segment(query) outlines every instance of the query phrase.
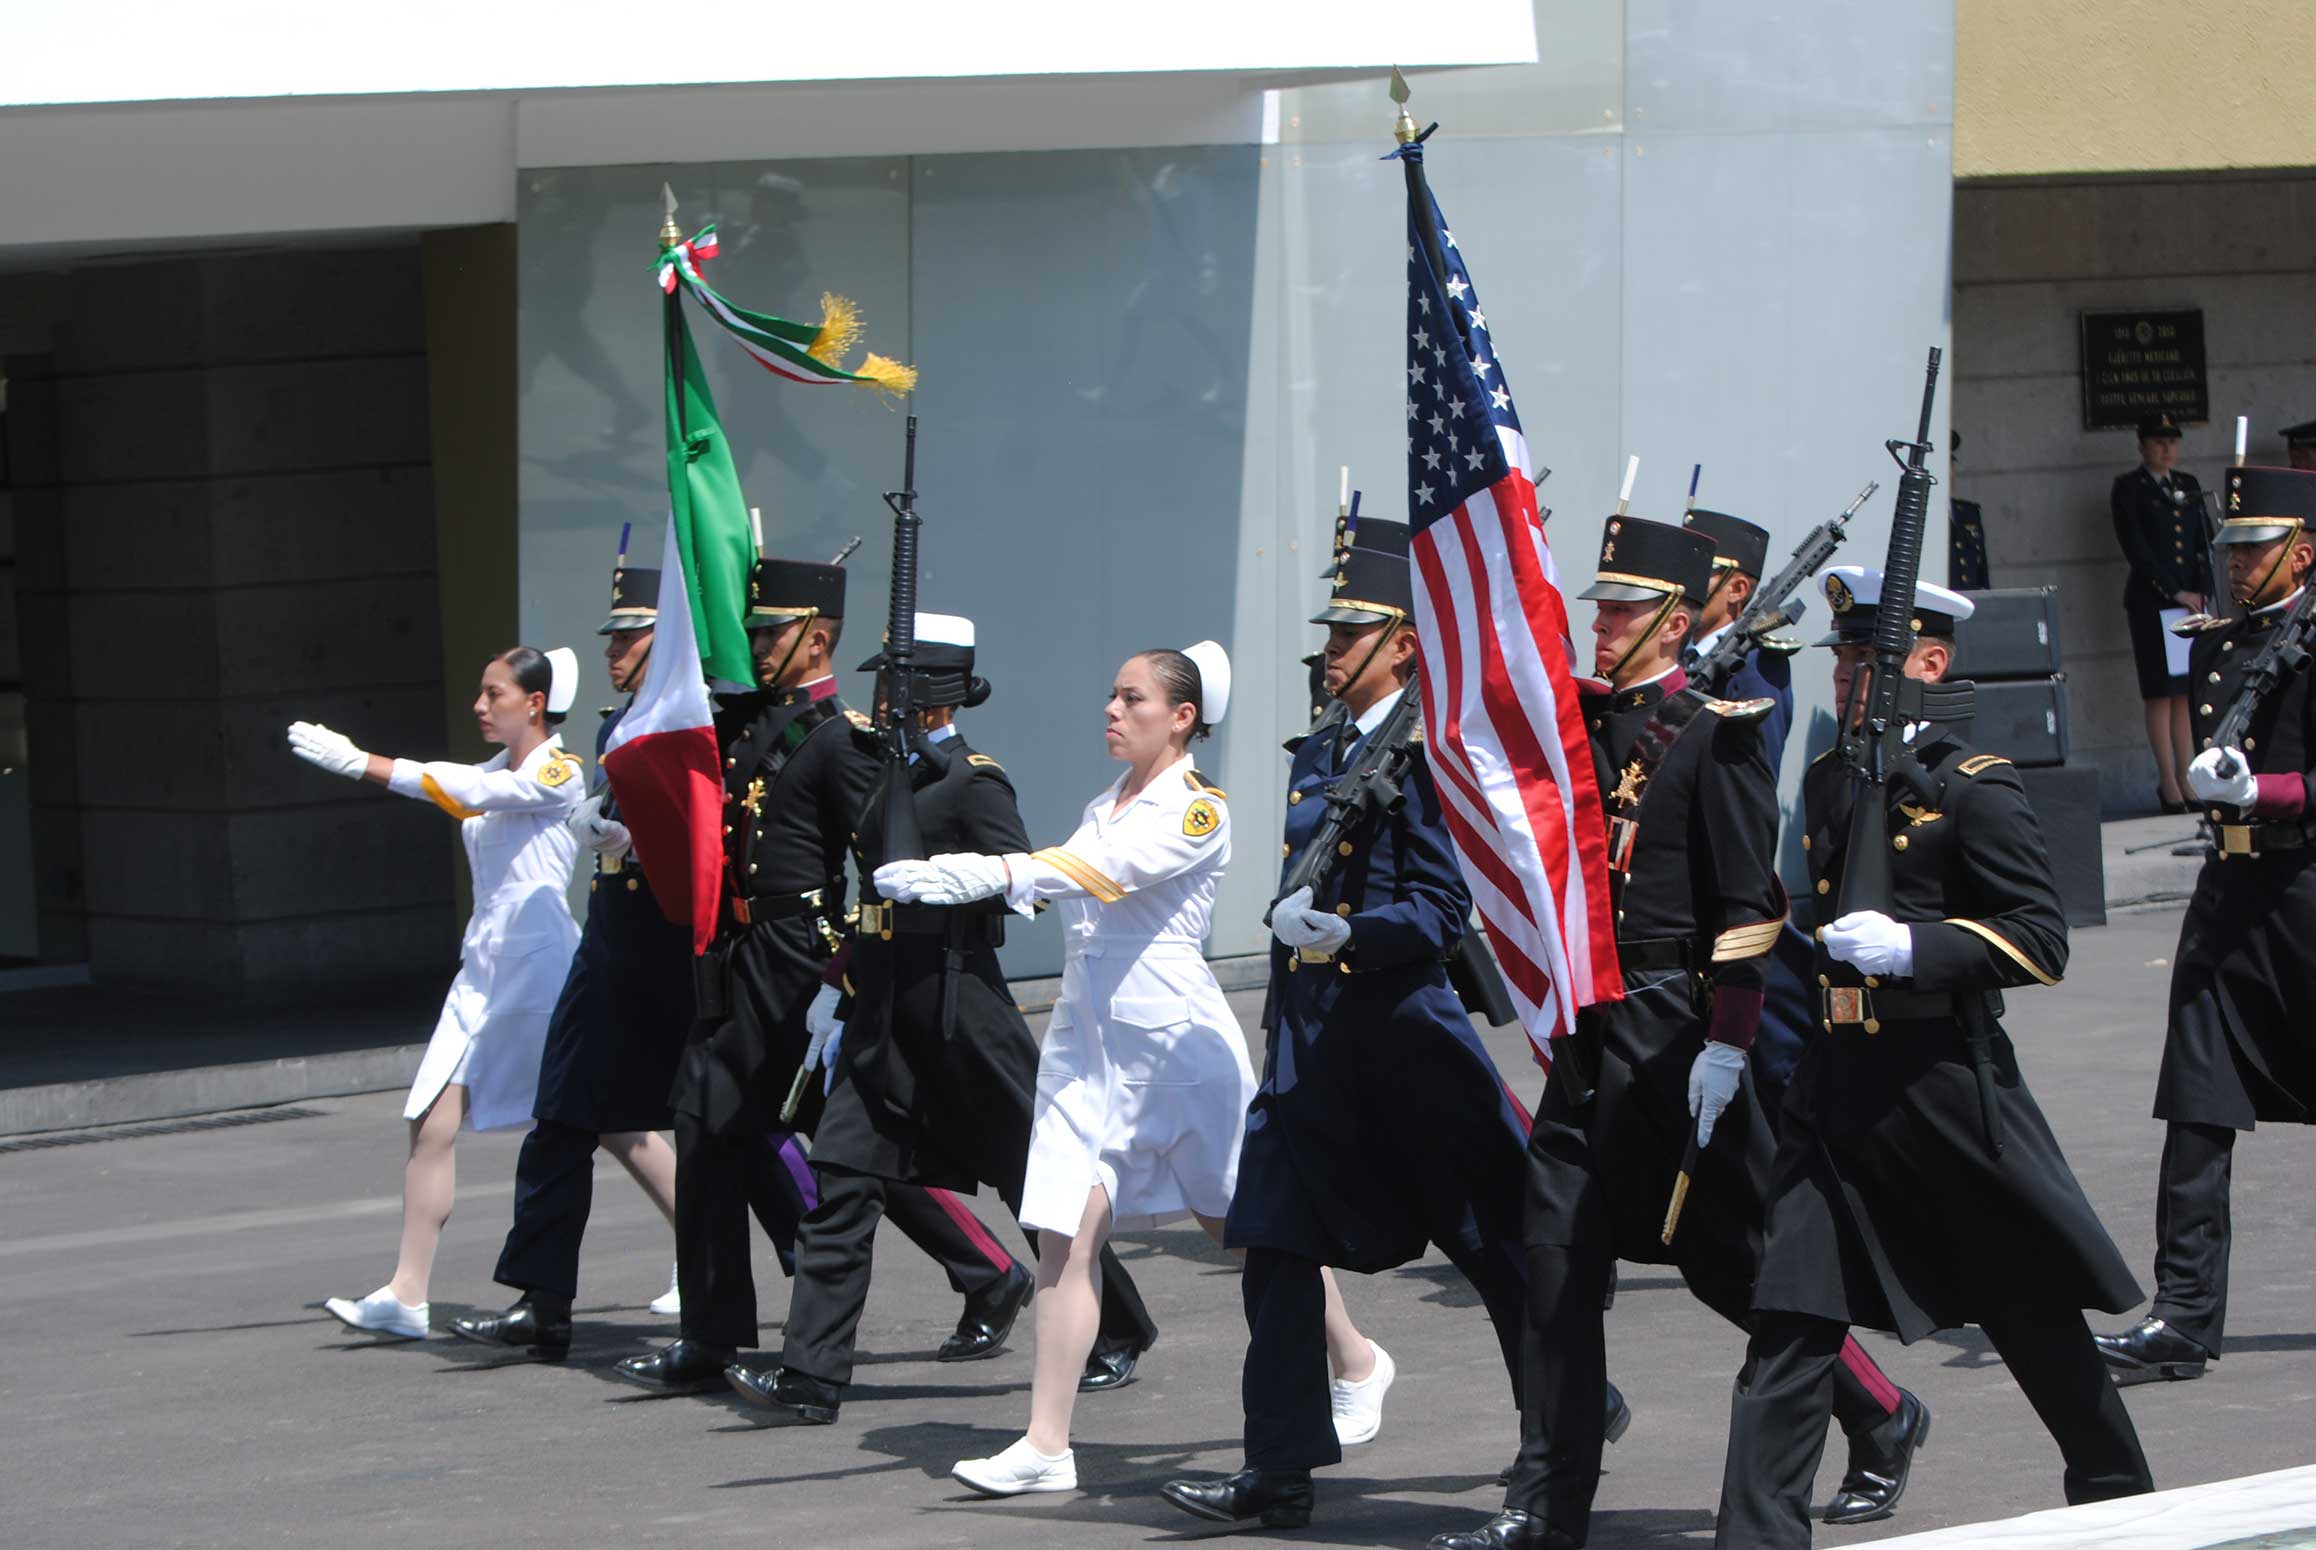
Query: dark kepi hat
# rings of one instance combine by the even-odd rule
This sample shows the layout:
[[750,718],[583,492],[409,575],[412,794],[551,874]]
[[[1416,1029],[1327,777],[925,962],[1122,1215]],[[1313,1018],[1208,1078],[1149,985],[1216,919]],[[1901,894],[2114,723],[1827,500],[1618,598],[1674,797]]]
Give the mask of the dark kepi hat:
[[[911,672],[915,701],[920,707],[977,706],[987,700],[991,686],[973,675],[976,630],[972,620],[967,617],[919,611],[915,616]],[[883,649],[860,665],[859,672],[884,672],[889,664]]]
[[2316,445],[2316,419],[2283,428],[2280,433],[2287,448],[2312,445]]
[[620,567],[614,570],[609,616],[596,633],[606,635],[621,631],[652,629],[656,623],[661,575],[660,569]]
[[[1845,565],[1828,568],[1817,576],[1833,615],[1834,631],[1815,643],[1821,646],[1870,643],[1874,637],[1879,614],[1883,576],[1880,570],[1865,566]],[[1967,596],[1931,582],[1918,580],[1909,626],[1914,634],[1952,640],[1956,624],[1975,613],[1975,604]]]
[[1651,520],[1613,515],[1605,521],[1595,582],[1578,595],[1586,601],[1654,602],[1675,593],[1700,602],[1709,589],[1715,550],[1714,542],[1704,532]]
[[2220,529],[2215,542],[2221,545],[2260,544],[2287,537],[2316,521],[2316,471],[2258,466],[2230,467],[2224,475]]
[[748,629],[775,628],[793,619],[810,617],[843,618],[846,573],[840,565],[768,557],[757,560],[749,582],[749,607],[745,622]]
[[1403,620],[1413,614],[1408,555],[1409,531],[1405,524],[1365,517],[1357,525],[1354,544],[1342,554],[1334,573],[1329,603],[1312,618],[1311,623],[1368,625]]
[[1360,517],[1339,523],[1333,560],[1328,569],[1320,573],[1322,577],[1331,579],[1351,549],[1364,548],[1386,554],[1394,554],[1404,561],[1409,553],[1410,530],[1407,524],[1384,519]]
[[1769,535],[1766,529],[1730,514],[1700,508],[1689,511],[1684,519],[1684,525],[1705,535],[1714,545],[1713,565],[1717,569],[1731,569],[1757,580],[1764,574],[1769,548]]
[[2181,434],[2181,428],[2176,418],[2168,411],[2142,416],[2137,425],[2137,439],[2144,440],[2168,437],[2177,439]]

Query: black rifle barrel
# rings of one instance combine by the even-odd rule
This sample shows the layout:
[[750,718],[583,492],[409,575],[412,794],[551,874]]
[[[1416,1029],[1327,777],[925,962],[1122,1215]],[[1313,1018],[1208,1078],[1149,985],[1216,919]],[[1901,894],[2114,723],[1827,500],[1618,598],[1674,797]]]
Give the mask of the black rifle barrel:
[[1814,527],[1797,546],[1783,568],[1765,584],[1757,588],[1736,620],[1690,675],[1693,680],[1717,688],[1764,634],[1790,621],[1784,607],[1791,596],[1829,560],[1846,537],[1846,524],[1879,487],[1878,482],[1870,481],[1846,509]]

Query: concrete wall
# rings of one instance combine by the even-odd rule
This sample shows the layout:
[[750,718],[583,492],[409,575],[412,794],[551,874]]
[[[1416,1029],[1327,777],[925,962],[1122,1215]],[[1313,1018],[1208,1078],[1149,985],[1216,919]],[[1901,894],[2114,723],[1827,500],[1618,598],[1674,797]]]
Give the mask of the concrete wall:
[[96,978],[225,991],[355,982],[453,961],[452,838],[436,812],[316,773],[286,756],[281,731],[292,718],[327,721],[374,749],[441,752],[441,669],[418,251],[414,244],[366,251],[246,254],[75,269],[44,360],[10,360],[13,492],[37,830],[43,837],[44,946],[77,937]]
[[2150,807],[2155,783],[2120,604],[2125,569],[2107,511],[2110,481],[2138,461],[2131,430],[2083,431],[2076,319],[2083,309],[2186,305],[2204,309],[2212,423],[2187,429],[2180,463],[2210,488],[2230,460],[2234,415],[2252,418],[2251,462],[2282,462],[2278,427],[2316,416],[2316,176],[2213,177],[2185,179],[2080,180],[1958,187],[1954,206],[1954,423],[1965,439],[1954,480],[1957,493],[1983,501],[1993,581],[1997,586],[2059,585],[2075,748],[2098,764],[2110,812]]
[[1958,177],[2304,166],[2316,158],[2316,76],[2305,67],[2316,46],[2316,7],[2303,0],[2231,0],[2186,5],[2177,0],[1957,0],[1956,15],[1955,163]]

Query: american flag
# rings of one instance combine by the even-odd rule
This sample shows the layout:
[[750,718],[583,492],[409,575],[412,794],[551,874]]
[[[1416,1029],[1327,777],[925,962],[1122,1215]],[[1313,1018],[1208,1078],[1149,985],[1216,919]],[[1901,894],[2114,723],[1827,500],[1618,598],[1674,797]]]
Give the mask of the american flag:
[[1605,828],[1593,761],[1573,675],[1568,614],[1538,507],[1532,458],[1467,267],[1423,177],[1421,143],[1403,147],[1409,202],[1406,404],[1415,614],[1425,667],[1421,677],[1427,744],[1458,858],[1530,1039],[1549,1061],[1549,1039],[1571,1032],[1577,1008],[1622,996],[1607,878]]

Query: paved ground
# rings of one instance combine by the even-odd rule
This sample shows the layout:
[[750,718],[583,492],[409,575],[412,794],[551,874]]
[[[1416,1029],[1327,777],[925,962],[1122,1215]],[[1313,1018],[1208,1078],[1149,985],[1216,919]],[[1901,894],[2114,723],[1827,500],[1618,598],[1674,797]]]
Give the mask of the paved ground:
[[[669,1333],[642,1305],[665,1286],[671,1240],[630,1185],[606,1175],[585,1265],[584,1329],[568,1366],[493,1366],[456,1341],[380,1346],[343,1332],[314,1306],[323,1295],[367,1292],[390,1268],[398,1204],[399,1100],[384,1096],[321,1102],[315,1118],[0,1153],[0,1326],[6,1334],[0,1520],[9,1546],[491,1546],[739,1542],[862,1546],[1147,1544],[1198,1533],[1152,1494],[1174,1472],[1235,1467],[1241,1324],[1232,1270],[1193,1232],[1159,1231],[1124,1245],[1166,1334],[1134,1387],[1083,1403],[1078,1437],[1083,1495],[999,1503],[965,1499],[946,1466],[1009,1442],[1026,1416],[1027,1352],[964,1368],[927,1363],[956,1306],[928,1264],[890,1233],[863,1337],[871,1361],[836,1427],[765,1431],[734,1401],[641,1397],[606,1377],[608,1364]],[[1419,1545],[1431,1531],[1486,1514],[1515,1433],[1499,1364],[1477,1303],[1442,1264],[1429,1262],[1346,1285],[1356,1314],[1402,1366],[1382,1437],[1325,1477],[1310,1545]],[[2316,1399],[2316,1310],[2305,1243],[2316,1221],[2299,1137],[2256,1136],[2238,1157],[2234,1335],[2227,1362],[2202,1382],[2131,1393],[2160,1484],[2186,1484],[2310,1462],[2316,1450],[2289,1421]],[[2135,1264],[2147,1263],[2158,1130],[2146,1117],[2177,915],[2162,911],[2080,934],[2066,987],[2014,997],[2013,1025],[2030,1078],[2095,1200]],[[1612,1371],[1640,1413],[1604,1479],[1592,1545],[1611,1550],[1708,1536],[1738,1336],[1695,1306],[1667,1273],[1629,1268],[1610,1325]],[[2056,1505],[2056,1455],[1982,1342],[1968,1331],[1905,1350],[1875,1338],[1877,1354],[1935,1407],[1936,1437],[1896,1521],[1821,1534],[1829,1545]],[[516,1137],[496,1134],[461,1143],[463,1189],[436,1279],[436,1320],[502,1299],[487,1279],[507,1213]],[[1499,1034],[1499,1057],[1529,1091],[1535,1074]],[[763,1311],[776,1321],[786,1294],[770,1268]]]

